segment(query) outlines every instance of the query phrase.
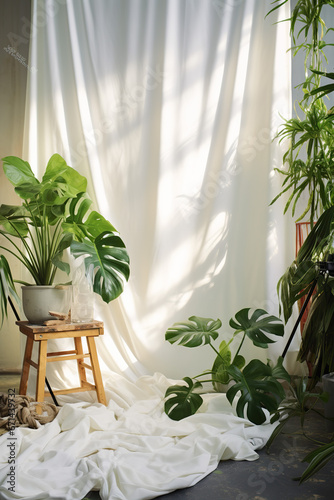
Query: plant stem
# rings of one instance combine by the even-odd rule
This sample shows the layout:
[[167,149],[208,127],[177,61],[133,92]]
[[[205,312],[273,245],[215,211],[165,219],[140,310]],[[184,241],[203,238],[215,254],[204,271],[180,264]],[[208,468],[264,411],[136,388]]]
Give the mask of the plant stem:
[[[209,380],[204,380],[200,381],[201,385],[203,383],[213,382],[217,382],[215,383],[219,382],[215,379],[207,379]],[[194,378],[196,378],[195,376]]]
[[246,334],[244,331],[243,337],[240,343],[236,353],[234,357],[234,359],[232,363],[232,365],[234,361],[238,355],[240,351],[245,339]]
[[215,352],[221,359],[224,359],[216,348],[210,343],[209,345],[211,346],[211,347]]

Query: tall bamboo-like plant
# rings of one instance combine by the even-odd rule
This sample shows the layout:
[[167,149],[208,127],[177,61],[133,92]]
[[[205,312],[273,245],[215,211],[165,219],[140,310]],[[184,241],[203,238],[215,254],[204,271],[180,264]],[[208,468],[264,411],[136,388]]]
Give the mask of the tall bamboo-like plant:
[[[316,282],[315,293],[303,332],[302,342],[298,357],[301,362],[310,361],[313,367],[312,377],[308,382],[308,386],[311,390],[325,373],[334,371],[334,258],[333,251],[334,223],[334,192],[333,188],[334,166],[334,140],[333,109],[327,110],[325,98],[334,90],[334,84],[327,82],[334,79],[334,73],[327,73],[325,66],[327,60],[324,53],[324,48],[329,45],[324,39],[328,31],[322,16],[323,7],[334,7],[334,1],[318,0],[297,0],[290,19],[294,56],[300,51],[305,52],[305,80],[300,86],[304,94],[298,105],[297,116],[285,122],[278,134],[278,140],[290,139],[290,144],[283,158],[286,169],[279,170],[284,177],[281,192],[272,203],[284,193],[289,193],[284,213],[291,207],[293,216],[302,194],[306,192],[308,196],[308,203],[297,220],[303,219],[308,214],[311,225],[311,231],[300,249],[296,258],[279,281],[278,286],[279,298],[285,321],[291,316],[293,305],[302,297],[311,292]],[[333,440],[315,450],[303,460],[309,463],[299,482],[305,481],[324,466],[334,455]],[[288,1],[274,0],[276,5],[270,12],[277,9]],[[277,428],[277,433],[284,424],[284,420]],[[292,414],[299,407],[291,407]],[[284,417],[284,405],[280,411]],[[324,85],[322,78],[327,78]]]
[[[315,280],[317,284],[316,293],[303,330],[303,338],[298,360],[311,362],[313,366],[313,378],[309,385],[314,385],[328,369],[334,369],[334,358],[331,354],[334,344],[334,302],[333,298],[334,280],[330,274],[321,272],[319,262],[326,261],[333,252],[334,156],[334,126],[332,112],[327,110],[326,103],[328,87],[324,89],[321,83],[327,61],[323,50],[330,45],[325,39],[328,31],[322,16],[323,7],[334,7],[334,2],[319,0],[297,0],[290,19],[293,55],[304,51],[305,81],[300,84],[303,96],[298,104],[301,115],[285,121],[282,128],[278,133],[279,140],[290,139],[290,144],[283,157],[286,170],[279,170],[284,176],[282,192],[274,199],[272,203],[284,193],[290,193],[285,208],[285,212],[291,207],[293,216],[303,193],[308,195],[308,202],[298,220],[308,215],[312,231],[302,246],[296,258],[278,282],[278,293],[285,322],[291,317],[293,305],[308,293]],[[273,11],[285,3],[276,1]]]
[[[286,213],[291,207],[292,217],[296,215],[297,205],[303,195],[307,197],[307,203],[298,216],[297,222],[308,216],[312,226],[323,211],[334,204],[334,126],[324,100],[325,94],[313,91],[321,86],[321,79],[328,61],[324,52],[325,48],[332,44],[326,42],[326,35],[328,31],[322,16],[322,10],[324,6],[334,7],[334,2],[322,0],[297,0],[290,19],[290,29],[293,45],[291,49],[294,56],[304,51],[305,81],[298,86],[302,92],[302,98],[295,106],[296,116],[285,121],[277,136],[280,142],[288,140],[289,145],[283,157],[285,169],[277,169],[284,177],[282,184],[282,191],[274,198],[273,203],[286,192],[289,196],[283,212]],[[278,4],[269,13],[277,9],[287,2],[276,0],[273,4]]]

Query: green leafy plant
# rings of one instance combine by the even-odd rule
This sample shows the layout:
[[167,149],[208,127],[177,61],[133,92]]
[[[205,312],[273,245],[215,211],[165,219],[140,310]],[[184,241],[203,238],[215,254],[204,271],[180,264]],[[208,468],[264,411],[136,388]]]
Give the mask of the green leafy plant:
[[289,422],[294,418],[299,418],[301,429],[305,437],[309,437],[305,430],[305,420],[311,413],[315,413],[323,417],[322,413],[317,407],[319,400],[324,402],[328,400],[328,394],[321,392],[311,392],[308,388],[308,382],[306,377],[299,377],[291,383],[288,383],[286,390],[286,396],[280,404],[276,413],[272,416],[271,421],[273,423],[280,419],[280,422],[274,430],[266,444],[266,448],[269,450],[277,436],[283,432]]
[[[280,419],[279,423],[274,430],[266,444],[266,449],[269,450],[275,440],[287,427],[292,418],[298,418],[300,421],[300,427],[303,435],[309,440],[314,441],[311,434],[306,431],[305,424],[308,417],[314,413],[324,418],[323,412],[319,410],[318,401],[327,402],[329,395],[325,392],[313,392],[308,389],[308,382],[306,378],[298,377],[290,383],[286,391],[287,396],[280,404],[278,410],[271,419],[272,423]],[[334,443],[332,439],[329,443],[321,443],[317,442],[317,448],[303,458],[302,462],[308,462],[309,464],[301,476],[297,479],[301,484],[315,474],[331,460],[334,456]]]
[[[326,96],[334,91],[334,83],[327,83],[327,84],[316,87],[312,89],[310,93],[312,96],[316,96],[318,98],[322,98]],[[319,74],[323,77],[327,78],[330,80],[334,80],[334,73],[332,72],[319,72]],[[333,111],[332,108],[329,112],[329,118],[333,118]]]
[[7,259],[2,255],[0,255],[0,319],[1,317],[0,327],[2,326],[4,317],[8,316],[7,315],[7,304],[8,300],[12,300],[12,298],[18,303],[20,299],[16,293],[15,286],[9,265]]
[[[290,318],[294,305],[314,290],[307,319],[302,332],[302,343],[298,357],[298,361],[307,361],[312,368],[312,377],[309,382],[309,387],[313,387],[323,374],[334,369],[334,311],[333,280],[331,274],[325,272],[319,263],[328,261],[333,251],[334,157],[334,126],[332,109],[328,110],[324,99],[332,90],[332,84],[322,85],[322,78],[333,79],[333,74],[326,71],[328,61],[325,53],[333,44],[327,42],[326,36],[332,28],[326,29],[322,8],[334,8],[334,2],[323,0],[296,0],[289,19],[293,55],[304,54],[305,79],[298,86],[301,91],[301,98],[298,103],[295,117],[285,121],[277,136],[280,141],[286,141],[288,145],[283,158],[285,168],[277,170],[283,175],[282,190],[274,199],[272,204],[284,193],[289,194],[283,213],[290,208],[294,217],[304,194],[307,201],[297,221],[309,216],[311,232],[299,251],[297,256],[278,282],[278,291],[280,302],[280,314],[283,310],[285,323]],[[269,14],[288,2],[275,0]]]
[[[212,342],[216,340],[219,335],[218,331],[222,325],[221,320],[194,316],[189,317],[188,321],[176,323],[168,329],[165,335],[166,340],[172,344],[176,343],[190,348],[208,345],[216,354],[211,370],[207,370],[192,379],[188,377],[184,378],[186,385],[174,385],[168,388],[166,392],[165,411],[173,420],[179,420],[195,413],[204,401],[198,392],[203,386],[203,382],[212,382],[214,390],[219,391],[222,384],[228,384],[232,381],[236,382],[227,391],[226,396],[231,404],[240,393],[236,406],[237,415],[241,417],[247,416],[249,420],[257,424],[263,423],[266,419],[266,411],[270,413],[277,411],[279,403],[285,396],[280,380],[290,380],[289,376],[282,364],[282,358],[278,359],[276,366],[272,367],[268,361],[267,365],[258,359],[253,359],[246,366],[246,360],[240,353],[246,337],[252,341],[253,345],[259,348],[267,348],[269,344],[275,342],[268,334],[281,337],[284,333],[284,327],[280,319],[269,314],[263,309],[252,310],[245,308],[236,313],[235,319],[231,318],[229,324],[235,331],[229,342],[222,340],[217,349]],[[230,346],[237,336],[242,337],[233,358]],[[199,381],[198,379],[210,375],[209,379]]]
[[312,376],[309,381],[309,388],[314,387],[324,374],[334,370],[334,273],[328,269],[331,265],[334,271],[333,252],[334,220],[334,205],[321,215],[317,223],[312,229],[301,248],[296,258],[278,282],[278,294],[280,302],[280,311],[283,315],[285,322],[291,317],[294,304],[314,288],[314,292],[311,305],[304,328],[300,350],[297,359],[302,362],[307,361],[313,365]]
[[[321,213],[334,203],[333,190],[334,163],[333,159],[334,143],[334,128],[331,112],[327,108],[323,99],[330,90],[328,86],[322,87],[321,82],[321,77],[331,75],[324,71],[327,60],[324,49],[334,44],[326,43],[325,36],[328,31],[322,16],[322,10],[324,6],[334,7],[334,2],[323,0],[297,0],[289,19],[293,45],[291,49],[294,56],[304,51],[305,80],[297,86],[302,90],[302,96],[298,104],[299,110],[293,118],[285,120],[277,136],[280,142],[287,141],[288,147],[282,159],[286,169],[275,169],[283,176],[282,191],[273,199],[272,204],[285,193],[289,194],[284,210],[284,214],[291,208],[293,218],[296,213],[297,205],[303,194],[307,193],[308,200],[297,220],[302,220],[307,214],[312,226]],[[267,15],[288,2],[277,0],[273,2],[274,6]]]
[[[58,154],[54,154],[49,160],[41,182],[36,178],[28,162],[14,156],[3,158],[3,166],[5,174],[22,200],[21,205],[0,205],[0,234],[8,245],[0,244],[1,249],[16,257],[27,270],[36,285],[53,285],[58,268],[68,274],[70,270],[69,264],[62,259],[64,250],[69,249],[75,258],[84,256],[86,269],[94,268],[93,290],[107,303],[123,293],[124,281],[129,279],[129,259],[124,243],[112,224],[97,212],[91,209],[92,202],[87,193],[87,180],[74,169]],[[13,280],[7,259],[1,254],[0,263],[1,320],[7,313],[7,299],[11,295],[14,299],[18,298],[15,291],[14,281],[25,285],[31,284],[18,280]]]
[[328,112],[322,100],[316,100],[308,106],[298,104],[305,118],[298,117],[287,120],[277,135],[280,142],[288,140],[291,145],[282,158],[288,169],[275,169],[285,177],[282,184],[283,190],[273,199],[272,204],[285,192],[291,192],[284,209],[285,214],[291,205],[292,217],[295,216],[297,204],[303,193],[307,190],[309,194],[308,202],[306,207],[296,221],[302,220],[309,213],[312,226],[316,217],[333,204],[334,148],[334,133],[333,122],[328,119]]
[[304,456],[303,462],[308,462],[309,464],[299,479],[300,484],[306,481],[324,467],[328,462],[334,458],[334,440],[318,447],[310,453],[305,457]]

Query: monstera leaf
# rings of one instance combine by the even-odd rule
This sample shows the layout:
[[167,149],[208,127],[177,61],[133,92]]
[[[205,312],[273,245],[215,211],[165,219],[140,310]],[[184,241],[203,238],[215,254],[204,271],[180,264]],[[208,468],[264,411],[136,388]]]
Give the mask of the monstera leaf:
[[276,342],[264,334],[267,333],[282,337],[284,334],[284,326],[280,319],[274,316],[269,315],[264,309],[255,309],[249,319],[249,314],[250,308],[245,308],[236,313],[235,318],[229,321],[230,326],[240,332],[244,332],[252,341],[254,345],[263,348],[267,348],[269,343]]
[[277,366],[273,368],[257,359],[252,360],[241,372],[235,365],[231,365],[228,369],[232,379],[237,382],[227,391],[226,397],[231,404],[240,390],[241,395],[236,406],[237,415],[243,419],[245,416],[245,410],[248,419],[252,422],[259,425],[265,422],[266,416],[265,409],[270,413],[276,412],[279,404],[285,396],[284,390],[277,378],[290,380],[290,377],[282,365],[282,358],[279,358]]
[[98,293],[106,303],[108,303],[118,297],[122,293],[124,279],[128,280],[130,272],[129,267],[129,257],[122,240],[119,236],[111,232],[105,232],[94,239],[94,241],[86,240],[82,242],[73,241],[71,245],[71,251],[75,258],[85,255],[85,263],[86,269],[94,268],[95,272],[93,287],[94,292]]
[[165,402],[164,409],[167,415],[172,419],[178,421],[195,413],[202,404],[203,400],[201,396],[193,391],[202,387],[201,383],[197,381],[194,383],[190,377],[183,378],[187,385],[174,385],[168,388],[164,396],[168,398]]
[[172,344],[175,343],[188,347],[196,347],[211,343],[211,339],[215,340],[218,336],[217,328],[218,330],[222,324],[219,319],[215,320],[208,318],[204,318],[196,316],[191,316],[184,322],[176,323],[168,329],[165,335],[165,339]]
[[64,231],[72,233],[77,241],[83,241],[86,237],[92,240],[102,233],[107,232],[115,232],[116,230],[113,225],[102,216],[102,215],[95,211],[88,212],[92,203],[92,202],[85,193],[80,193],[76,198],[71,201],[68,208],[69,214],[62,226]]

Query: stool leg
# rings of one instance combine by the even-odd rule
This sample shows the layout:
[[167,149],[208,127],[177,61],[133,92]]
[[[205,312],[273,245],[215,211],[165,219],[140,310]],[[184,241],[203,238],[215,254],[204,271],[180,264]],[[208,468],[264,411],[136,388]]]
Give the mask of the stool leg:
[[19,394],[22,395],[26,395],[27,391],[28,379],[29,374],[31,357],[33,348],[33,341],[34,340],[29,337],[27,337],[23,364],[21,377],[19,389]]
[[98,401],[106,406],[106,401],[102,378],[99,365],[95,343],[94,337],[86,337],[90,356],[93,374],[96,390]]
[[[85,366],[84,368],[83,363],[83,359],[77,359],[78,372],[80,381],[80,386],[83,387],[85,382],[87,382]],[[81,337],[74,337],[75,346],[77,354],[83,354],[82,340]]]
[[40,402],[44,402],[45,384],[46,371],[47,355],[47,340],[40,340],[39,343],[39,350],[38,367],[37,372],[36,395],[36,401]]

